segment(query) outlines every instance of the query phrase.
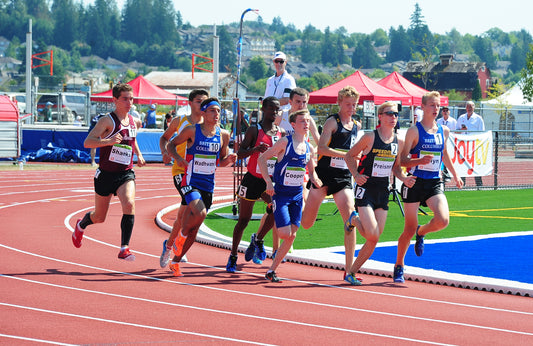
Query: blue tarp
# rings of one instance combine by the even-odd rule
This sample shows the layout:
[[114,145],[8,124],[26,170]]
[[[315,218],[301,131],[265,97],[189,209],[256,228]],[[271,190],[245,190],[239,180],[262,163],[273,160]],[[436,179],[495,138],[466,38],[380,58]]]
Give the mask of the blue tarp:
[[52,162],[64,162],[87,163],[91,163],[90,154],[76,149],[72,149],[55,147],[52,143],[48,143],[47,148],[41,148],[36,151],[32,152],[27,152],[22,154],[19,160],[24,161]]

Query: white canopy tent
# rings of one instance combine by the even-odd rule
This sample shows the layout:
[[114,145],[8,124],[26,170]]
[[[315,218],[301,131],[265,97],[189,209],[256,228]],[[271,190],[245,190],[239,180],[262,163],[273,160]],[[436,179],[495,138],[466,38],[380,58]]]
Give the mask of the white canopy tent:
[[510,89],[503,94],[496,98],[486,101],[481,102],[484,105],[495,105],[503,103],[508,104],[511,106],[516,106],[533,107],[533,102],[529,102],[524,96],[520,86],[522,82],[519,82]]

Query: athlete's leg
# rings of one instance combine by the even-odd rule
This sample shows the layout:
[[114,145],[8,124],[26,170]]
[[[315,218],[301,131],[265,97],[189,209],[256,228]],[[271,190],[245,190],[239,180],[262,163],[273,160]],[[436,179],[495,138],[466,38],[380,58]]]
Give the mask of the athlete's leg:
[[421,225],[418,231],[418,235],[423,236],[431,232],[439,231],[447,227],[449,223],[449,209],[447,200],[444,194],[438,194],[429,198],[426,203],[434,215],[432,219],[426,225]]
[[[301,226],[305,229],[308,229],[314,225],[320,207],[323,201],[327,194],[327,188],[328,187],[324,186],[318,189],[312,188],[309,192],[308,198],[303,209]],[[353,197],[352,199],[352,205],[353,203]]]
[[398,240],[397,253],[396,265],[404,266],[404,261],[405,255],[409,247],[411,240],[415,234],[418,226],[418,212],[420,204],[418,201],[413,203],[404,203],[404,212],[405,218],[404,225],[404,229]]

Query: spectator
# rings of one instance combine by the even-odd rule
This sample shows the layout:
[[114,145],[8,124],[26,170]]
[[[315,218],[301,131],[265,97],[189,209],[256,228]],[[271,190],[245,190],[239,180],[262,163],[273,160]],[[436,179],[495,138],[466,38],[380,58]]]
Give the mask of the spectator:
[[416,125],[416,123],[422,121],[423,117],[423,112],[421,107],[419,106],[417,106],[414,111],[413,118],[413,124],[411,125]]
[[133,116],[138,119],[141,119],[141,115],[136,111],[136,106],[134,105],[132,105],[129,113]]
[[43,121],[46,122],[52,122],[52,110],[51,110],[53,103],[49,102],[47,102],[45,107],[42,112],[43,116]]
[[81,127],[83,124],[82,117],[80,116],[76,116],[76,117],[73,123],[73,126],[77,126]]
[[156,127],[156,110],[157,106],[156,104],[152,104],[147,112],[144,122],[144,127],[146,128],[155,129]]
[[170,112],[165,115],[165,120],[163,124],[163,127],[165,132],[173,118],[171,113]]
[[[468,101],[466,104],[466,113],[460,116],[457,121],[457,125],[456,129],[462,131],[485,131],[485,127],[483,119],[481,116],[474,112],[475,108],[475,103],[472,101]],[[479,187],[483,185],[482,178],[481,176],[475,176],[476,187],[477,186]],[[463,176],[463,184],[467,181]],[[463,133],[468,134],[468,132]]]
[[450,130],[454,131],[455,130],[457,126],[457,122],[454,118],[450,116],[450,111],[448,107],[445,106],[441,108],[442,117],[437,120],[437,124],[447,126]]
[[267,81],[264,97],[274,96],[278,99],[283,110],[288,109],[289,107],[289,98],[291,90],[296,87],[296,83],[293,77],[286,71],[287,57],[283,52],[276,52],[273,58],[274,67],[276,71],[275,75],[271,76]]

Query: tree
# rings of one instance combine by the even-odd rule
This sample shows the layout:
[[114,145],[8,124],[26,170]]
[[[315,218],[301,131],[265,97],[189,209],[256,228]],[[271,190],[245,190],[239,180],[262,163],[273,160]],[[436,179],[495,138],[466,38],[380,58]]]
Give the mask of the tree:
[[380,28],[381,29],[377,29],[372,33],[370,34],[370,38],[372,41],[375,47],[379,47],[381,46],[388,45],[390,41],[387,35],[386,31]]
[[266,77],[266,75],[268,71],[268,67],[265,62],[264,59],[259,56],[252,57],[249,62],[248,71],[250,75],[254,80],[258,80]]
[[115,1],[111,2],[107,0],[95,0],[94,5],[90,5],[87,12],[87,36],[85,41],[93,48],[93,54],[104,56],[109,56],[110,49],[113,41],[119,37],[120,33],[120,20],[117,7]]
[[496,60],[493,53],[492,48],[492,44],[490,38],[484,37],[476,36],[473,47],[475,52],[481,60],[481,61],[486,63],[486,64],[490,69],[494,69],[496,66]]
[[307,77],[303,77],[299,79],[298,78],[297,84],[298,86],[307,90],[310,91],[318,90],[318,88],[316,80],[313,78]]
[[333,38],[333,35],[330,30],[328,26],[325,30],[323,41],[321,43],[320,53],[321,59],[322,64],[336,64],[335,47],[335,42]]
[[510,61],[511,63],[509,67],[511,71],[519,71],[523,69],[525,67],[526,63],[526,49],[520,45],[513,45],[513,47],[511,51]]
[[332,77],[329,74],[321,72],[317,72],[312,75],[312,77],[316,82],[317,88],[319,89],[324,87],[325,86],[332,84],[334,81]]
[[522,71],[522,75],[523,81],[521,85],[521,89],[525,98],[531,103],[533,100],[533,45],[529,45],[530,49],[526,57],[526,66]]
[[121,32],[121,39],[125,41],[129,41],[133,42],[139,46],[141,46],[147,42],[151,41],[152,33],[151,34],[152,21],[152,17],[150,9],[151,7],[151,0],[128,0],[124,6],[123,11],[123,16]]
[[173,46],[176,41],[177,31],[175,17],[176,19],[176,12],[171,0],[153,0],[153,4],[150,18],[151,22],[149,24],[149,30],[152,37],[150,39],[153,43],[157,43],[163,45],[168,42],[172,42]]
[[182,16],[180,11],[177,11],[176,18],[176,26],[178,30],[182,28],[183,24],[183,21]]
[[465,98],[464,94],[461,93],[456,91],[455,89],[452,89],[444,93],[444,96],[447,96],[449,99],[449,101],[464,101],[465,99]]
[[392,62],[401,60],[405,61],[409,61],[411,57],[410,46],[410,41],[406,31],[403,26],[399,26],[397,30],[391,27],[389,32],[390,42],[389,50],[388,50],[386,58],[387,62]]
[[509,86],[505,84],[496,82],[487,90],[487,95],[489,99],[493,99],[497,102],[494,104],[495,112],[499,115],[500,123],[500,129],[505,129],[507,114],[513,106],[504,98],[498,97],[501,95],[507,90],[508,90]]
[[78,13],[75,8],[74,4],[72,0],[54,0],[52,7],[52,14],[55,22],[53,34],[54,44],[64,49],[69,49],[72,42],[76,41],[78,38],[77,34],[78,30]]
[[309,24],[304,30],[302,36],[301,57],[303,62],[308,63],[315,63],[319,61],[320,53],[318,46],[315,42],[320,40],[320,35],[317,35],[317,32],[320,33],[320,31]]
[[479,81],[478,81],[475,86],[472,93],[472,98],[474,101],[478,101],[482,99],[482,92],[481,87]]
[[362,68],[374,68],[378,67],[381,63],[381,58],[377,54],[373,46],[371,41],[370,36],[367,35],[364,39],[359,41],[356,47],[352,56],[352,66],[357,69]]
[[412,54],[419,53],[424,54],[424,50],[434,46],[433,37],[427,25],[424,21],[424,18],[421,12],[421,9],[418,3],[416,3],[414,13],[410,17],[411,22],[407,32],[411,39],[412,43]]
[[227,72],[236,71],[237,57],[237,41],[232,38],[227,29],[226,26],[222,26],[218,29],[219,43],[219,57],[220,55],[219,64],[219,68],[221,72]]

